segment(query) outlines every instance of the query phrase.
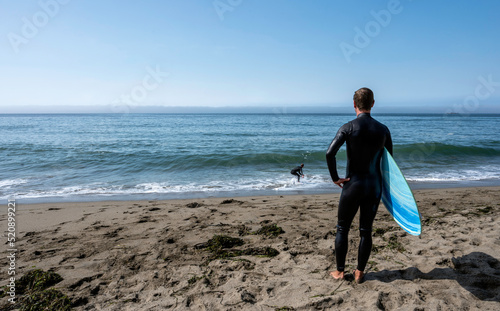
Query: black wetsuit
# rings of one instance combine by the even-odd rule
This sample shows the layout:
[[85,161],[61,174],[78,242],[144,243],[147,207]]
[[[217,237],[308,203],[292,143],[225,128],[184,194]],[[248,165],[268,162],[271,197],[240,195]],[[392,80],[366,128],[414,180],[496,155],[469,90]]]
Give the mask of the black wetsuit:
[[343,125],[339,130],[328,149],[326,156],[330,174],[333,181],[339,180],[336,165],[336,155],[340,147],[346,142],[347,162],[346,178],[350,178],[350,181],[345,182],[341,194],[338,211],[338,221],[335,248],[338,271],[344,271],[348,244],[348,237],[349,229],[358,209],[360,209],[360,243],[358,253],[358,270],[364,271],[372,248],[372,241],[371,234],[373,221],[375,217],[381,197],[382,183],[380,164],[382,153],[384,146],[392,155],[392,141],[390,133],[386,126],[372,118],[369,113],[360,113],[357,118]]
[[291,170],[291,174],[294,175],[296,175],[298,177],[298,181],[300,182],[300,178],[303,174],[302,170],[302,166],[299,166],[295,167],[295,168]]

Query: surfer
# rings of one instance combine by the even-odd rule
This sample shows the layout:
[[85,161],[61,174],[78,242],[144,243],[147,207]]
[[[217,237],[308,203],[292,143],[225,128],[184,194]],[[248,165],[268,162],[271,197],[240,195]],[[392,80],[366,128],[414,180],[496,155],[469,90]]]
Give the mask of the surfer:
[[296,175],[298,179],[298,182],[300,182],[300,177],[304,177],[302,169],[304,166],[304,164],[300,164],[302,165],[298,166],[291,170],[291,174],[294,175]]
[[[348,235],[351,224],[359,208],[360,210],[360,242],[358,252],[358,263],[354,275],[356,283],[362,283],[364,276],[364,272],[372,247],[372,226],[382,194],[382,177],[380,169],[380,162],[384,146],[392,156],[392,139],[388,128],[371,117],[370,113],[375,101],[373,93],[369,88],[361,88],[355,92],[353,99],[354,107],[357,118],[343,125],[338,131],[327,151],[326,158],[329,171],[333,182],[343,189],[339,200],[337,232],[335,242],[335,247],[337,271],[329,273],[334,279],[344,279],[345,260],[348,248]],[[347,160],[346,177],[341,179],[338,175],[336,165],[336,153],[346,141]]]

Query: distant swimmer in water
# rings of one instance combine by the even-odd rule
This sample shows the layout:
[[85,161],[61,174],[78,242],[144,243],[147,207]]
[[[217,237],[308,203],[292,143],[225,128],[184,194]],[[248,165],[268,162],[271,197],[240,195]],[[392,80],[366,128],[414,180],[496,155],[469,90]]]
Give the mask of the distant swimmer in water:
[[298,180],[298,182],[300,182],[300,178],[305,176],[304,175],[302,169],[304,166],[304,164],[300,164],[302,165],[298,166],[291,170],[291,174],[297,176]]

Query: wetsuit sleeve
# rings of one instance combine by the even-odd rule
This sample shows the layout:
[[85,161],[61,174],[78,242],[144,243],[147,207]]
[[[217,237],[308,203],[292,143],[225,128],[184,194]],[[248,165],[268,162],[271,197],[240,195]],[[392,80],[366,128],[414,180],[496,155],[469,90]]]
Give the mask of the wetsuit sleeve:
[[346,140],[347,136],[347,130],[350,124],[345,124],[340,128],[335,137],[332,141],[327,151],[326,156],[327,163],[331,178],[334,182],[340,179],[337,172],[336,163],[336,155],[341,146],[343,145]]
[[393,145],[391,135],[389,130],[387,129],[386,139],[385,143],[385,147],[391,155],[392,157],[393,155]]

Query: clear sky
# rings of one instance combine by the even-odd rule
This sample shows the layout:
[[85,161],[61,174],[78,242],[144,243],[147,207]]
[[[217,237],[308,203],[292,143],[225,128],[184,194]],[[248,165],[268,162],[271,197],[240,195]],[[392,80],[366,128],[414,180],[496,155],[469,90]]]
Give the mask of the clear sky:
[[500,112],[500,1],[360,0],[341,1],[327,0],[190,0],[136,1],[58,0],[22,1],[0,0],[0,111],[9,112],[30,107],[58,107],[91,106],[116,111],[147,106],[276,106],[284,107],[307,106],[345,107],[350,105],[353,91],[365,85],[373,89],[378,107],[411,107],[420,111]]

